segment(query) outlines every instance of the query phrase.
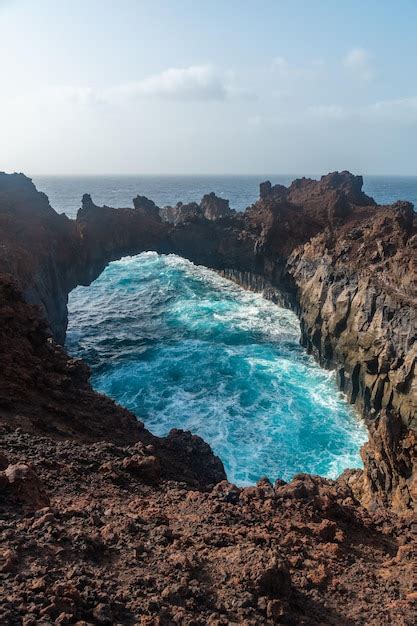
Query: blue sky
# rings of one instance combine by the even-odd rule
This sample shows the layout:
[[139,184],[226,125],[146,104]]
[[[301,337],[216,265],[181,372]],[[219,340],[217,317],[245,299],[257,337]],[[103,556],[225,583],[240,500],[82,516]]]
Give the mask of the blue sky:
[[0,102],[0,169],[38,174],[157,173],[319,173],[346,168],[359,173],[417,174],[417,1],[393,0],[339,2],[327,0],[210,0],[131,1],[87,0],[0,0],[1,97]]

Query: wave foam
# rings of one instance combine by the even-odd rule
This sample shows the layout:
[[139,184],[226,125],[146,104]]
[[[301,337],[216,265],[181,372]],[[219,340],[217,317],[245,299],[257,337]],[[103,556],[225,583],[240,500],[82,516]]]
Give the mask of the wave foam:
[[240,287],[215,273],[174,255],[159,255],[154,251],[112,262],[89,288],[79,287],[70,295],[68,345],[70,352],[87,360],[92,365],[94,386],[135,412],[154,433],[164,435],[173,427],[188,429],[200,435],[209,442],[225,464],[229,479],[240,484],[251,484],[264,475],[289,479],[297,472],[306,471],[334,478],[347,467],[360,466],[359,447],[367,439],[364,426],[336,388],[334,374],[321,370],[299,345],[300,329],[295,315]]

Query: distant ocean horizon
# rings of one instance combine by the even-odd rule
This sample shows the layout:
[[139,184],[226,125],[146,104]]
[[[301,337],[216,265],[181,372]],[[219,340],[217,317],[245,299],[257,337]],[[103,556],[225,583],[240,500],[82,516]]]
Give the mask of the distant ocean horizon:
[[[60,175],[33,175],[32,179],[38,189],[48,195],[51,206],[59,213],[65,213],[68,217],[75,218],[84,193],[90,193],[97,206],[106,205],[114,207],[131,207],[133,198],[138,194],[147,196],[159,206],[174,205],[178,202],[200,201],[204,194],[213,191],[218,195],[229,200],[231,208],[241,211],[255,202],[259,196],[259,183],[268,179],[274,184],[279,183],[287,186],[295,179],[304,176],[320,179],[320,175],[290,174],[265,174],[261,175],[106,175],[99,176],[87,175],[82,176]],[[417,209],[417,176],[374,176],[364,176],[364,191],[380,204],[387,204],[400,200],[411,201]]]

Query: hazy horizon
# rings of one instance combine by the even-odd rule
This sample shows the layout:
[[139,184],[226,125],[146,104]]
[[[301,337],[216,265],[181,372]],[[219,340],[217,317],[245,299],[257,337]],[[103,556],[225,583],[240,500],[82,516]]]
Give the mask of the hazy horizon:
[[[45,177],[51,178],[56,177],[72,177],[76,178],[111,177],[184,177],[196,178],[201,177],[213,178],[228,177],[245,177],[282,176],[289,177],[293,176],[300,177],[304,177],[319,178],[335,171],[343,171],[341,170],[333,170],[328,172],[318,173],[307,173],[278,171],[274,172],[215,172],[211,173],[203,172],[190,173],[184,172],[175,173],[153,172],[146,173],[140,172],[119,172],[63,173],[59,172],[55,173],[41,172],[6,172],[9,173],[22,173],[31,178],[36,177],[40,178]],[[364,177],[399,178],[417,178],[417,174],[386,173],[388,174],[350,171],[355,175],[360,175]]]
[[417,41],[415,34],[417,3],[412,0],[370,0],[365,4],[357,0],[344,4],[330,1],[214,0],[208,4],[187,0],[122,0],[116,4],[108,0],[61,0],[0,0],[0,49],[2,53],[2,97],[0,101],[0,170],[24,172],[31,176],[262,175],[266,172],[317,172],[322,174],[341,169],[368,176],[417,176]]

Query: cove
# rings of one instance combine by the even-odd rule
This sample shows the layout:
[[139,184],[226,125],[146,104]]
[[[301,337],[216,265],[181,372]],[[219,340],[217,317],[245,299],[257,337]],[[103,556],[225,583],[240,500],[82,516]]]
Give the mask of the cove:
[[337,389],[333,373],[321,369],[299,344],[299,324],[295,315],[221,277],[214,272],[173,255],[164,255],[148,252],[111,263],[89,287],[77,287],[69,296],[69,322],[66,347],[71,355],[84,359],[92,367],[92,386],[134,412],[154,434],[164,436],[172,427],[189,430],[205,439],[223,461],[229,480],[240,485],[253,484],[261,477],[290,479],[297,472],[308,472],[334,478],[348,467],[361,467],[359,448],[367,439],[365,425]]

